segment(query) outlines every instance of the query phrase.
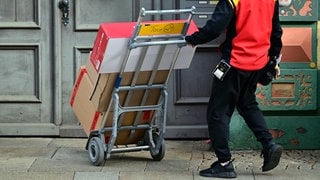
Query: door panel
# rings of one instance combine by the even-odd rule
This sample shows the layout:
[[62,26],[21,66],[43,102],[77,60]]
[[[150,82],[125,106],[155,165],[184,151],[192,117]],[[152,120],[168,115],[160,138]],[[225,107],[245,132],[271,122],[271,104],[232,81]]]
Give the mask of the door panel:
[[53,95],[52,86],[51,61],[52,61],[50,48],[52,49],[50,36],[47,35],[51,33],[51,5],[50,1],[30,0],[19,1],[3,0],[0,3],[0,58],[0,76],[6,78],[1,78],[0,97],[0,135],[58,135],[58,128],[54,123],[52,110],[53,106],[52,95]]
[[[209,43],[203,45],[197,46],[197,48],[189,68],[182,70],[176,70],[169,84],[168,118],[166,136],[166,138],[201,138],[207,136],[206,109],[211,92],[212,78],[212,71],[219,60],[220,56],[218,45],[224,40],[224,34],[215,40]],[[208,18],[210,18],[215,6],[217,2],[215,1],[180,0],[178,5],[180,9],[189,8],[195,5],[197,14],[193,16],[193,19],[197,25],[199,27],[203,26]],[[181,18],[185,18],[183,15]]]
[[[212,81],[212,71],[220,58],[220,54],[217,47],[213,46],[207,47],[206,46],[202,47],[201,46],[197,48],[189,69],[179,70],[175,71],[173,77],[169,83],[170,91],[169,90],[168,113],[168,117],[166,137],[169,138],[192,138],[207,137],[206,117],[205,119],[206,111],[206,107],[210,97]],[[211,43],[216,43],[222,38],[220,38]]]
[[74,2],[75,10],[75,14],[74,18],[75,28],[76,31],[80,31],[97,30],[100,23],[108,21],[132,21],[132,1],[116,0],[110,0],[106,1],[96,0],[85,1],[81,0],[75,0]]
[[0,27],[3,28],[40,28],[40,0],[27,0],[23,1],[11,0],[2,0],[0,9],[1,17]]

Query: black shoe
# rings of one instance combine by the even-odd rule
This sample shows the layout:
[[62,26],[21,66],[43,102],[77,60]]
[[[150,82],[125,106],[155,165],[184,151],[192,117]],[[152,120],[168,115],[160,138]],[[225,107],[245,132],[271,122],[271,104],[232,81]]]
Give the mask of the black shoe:
[[226,178],[236,178],[237,175],[236,174],[234,170],[234,168],[232,162],[229,162],[227,165],[223,166],[217,161],[213,163],[210,168],[200,171],[199,175],[201,176],[208,177]]
[[263,172],[271,170],[275,168],[279,163],[283,148],[282,147],[282,146],[275,144],[271,144],[268,149],[263,149],[261,153],[261,156],[263,156],[264,160],[263,164],[262,169]]

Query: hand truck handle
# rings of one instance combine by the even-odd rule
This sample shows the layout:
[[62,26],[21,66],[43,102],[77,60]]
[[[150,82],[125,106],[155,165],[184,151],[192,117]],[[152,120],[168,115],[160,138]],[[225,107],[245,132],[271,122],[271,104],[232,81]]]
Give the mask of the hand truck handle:
[[172,40],[162,41],[158,41],[142,42],[138,42],[140,43],[133,42],[129,44],[129,49],[133,49],[139,47],[150,46],[159,45],[163,45],[176,44],[180,47],[185,46],[187,44],[185,40],[183,39],[179,40]]
[[[195,14],[196,7],[192,6],[190,9],[183,9],[161,10],[150,10],[146,11],[145,8],[141,8],[139,17],[136,23],[135,29],[133,34],[131,38],[128,43],[128,47],[129,49],[130,50],[137,47],[153,45],[175,44],[175,43],[179,45],[179,46],[183,46],[187,43],[184,41],[184,37],[186,34],[192,18],[193,14]],[[145,15],[166,14],[184,14],[182,13],[187,13],[189,14],[187,19],[185,20],[184,25],[181,30],[180,34],[167,34],[163,35],[161,34],[139,35],[142,27],[142,20]],[[158,41],[148,42],[136,42],[139,40],[150,40],[152,39],[157,40],[158,38]],[[168,40],[159,40],[162,38],[166,38]]]
[[160,15],[167,14],[182,14],[187,13],[194,14],[195,12],[195,8],[196,10],[195,6],[193,6],[189,9],[182,9],[166,10],[145,10],[145,8],[142,8],[140,12],[140,16],[145,17],[143,16],[149,15],[153,15],[162,14]]

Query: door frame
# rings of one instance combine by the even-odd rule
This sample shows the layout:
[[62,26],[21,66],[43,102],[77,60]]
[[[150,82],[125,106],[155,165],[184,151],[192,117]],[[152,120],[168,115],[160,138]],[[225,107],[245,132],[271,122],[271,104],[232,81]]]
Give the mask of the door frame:
[[55,124],[55,125],[60,126],[62,123],[62,75],[61,70],[62,64],[61,59],[62,61],[61,47],[62,49],[61,38],[61,30],[62,26],[61,19],[61,13],[59,8],[58,7],[59,0],[53,0],[52,3],[53,3],[52,7],[53,17],[53,28],[54,26],[52,37],[53,35],[53,58],[52,56],[53,62],[53,71],[52,71],[54,75],[53,82],[54,87],[53,94],[53,120]]

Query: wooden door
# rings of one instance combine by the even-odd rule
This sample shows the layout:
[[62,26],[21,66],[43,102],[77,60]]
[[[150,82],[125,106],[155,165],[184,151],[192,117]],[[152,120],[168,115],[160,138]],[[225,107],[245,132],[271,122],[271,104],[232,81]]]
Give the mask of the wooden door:
[[54,65],[52,39],[50,35],[53,34],[52,27],[52,1],[36,0],[0,0],[0,77],[0,135],[6,136],[13,135],[58,135],[59,130],[55,123],[53,108],[54,86],[53,67]]

